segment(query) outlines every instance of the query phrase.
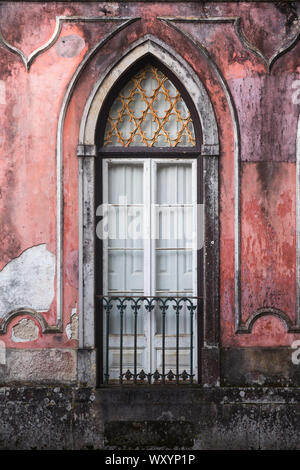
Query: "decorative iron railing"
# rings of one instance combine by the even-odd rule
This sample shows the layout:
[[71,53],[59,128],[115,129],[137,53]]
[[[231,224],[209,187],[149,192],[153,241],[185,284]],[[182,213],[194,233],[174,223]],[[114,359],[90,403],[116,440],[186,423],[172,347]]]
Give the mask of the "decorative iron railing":
[[[97,295],[98,299],[102,308],[104,323],[104,384],[119,381],[119,384],[130,383],[155,384],[178,383],[190,384],[195,383],[195,339],[197,331],[195,320],[202,309],[202,297],[180,297],[170,296],[166,297],[124,296],[103,296]],[[153,371],[138,368],[138,340],[139,336],[138,325],[142,310],[147,317],[156,313],[156,322],[160,321],[160,325],[156,325],[161,333],[155,337],[158,345],[161,353],[161,365]],[[166,321],[171,319],[173,331],[171,348],[175,354],[174,368],[169,368],[166,359],[166,352],[170,346],[170,336],[166,330]],[[116,348],[116,340],[119,355],[118,370],[118,376],[111,374],[110,356],[112,337],[114,341],[114,348]],[[124,360],[124,337],[128,342],[128,335],[131,339],[131,350],[133,354],[132,369],[128,368]],[[183,349],[182,345],[183,339],[185,344],[185,352],[189,351],[189,364],[184,369],[180,363],[180,353]],[[124,328],[124,321],[129,313],[131,317],[131,335]],[[116,319],[116,313],[118,322],[117,329],[115,324],[112,333],[112,318],[114,314],[114,324]],[[183,321],[184,314],[185,331],[181,331],[180,326]]]

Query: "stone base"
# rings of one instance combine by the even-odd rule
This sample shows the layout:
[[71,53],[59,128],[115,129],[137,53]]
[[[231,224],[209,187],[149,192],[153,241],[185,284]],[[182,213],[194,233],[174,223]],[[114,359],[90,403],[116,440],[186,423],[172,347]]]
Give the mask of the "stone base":
[[134,387],[130,386],[110,387],[98,389],[71,387],[0,387],[0,449],[181,449],[299,449],[300,414],[300,388],[202,388],[194,386],[159,385]]
[[300,364],[294,364],[292,360],[293,349],[288,347],[252,347],[250,348],[222,348],[220,351],[221,385],[226,386],[238,386],[242,387],[253,386],[282,387],[300,387]]

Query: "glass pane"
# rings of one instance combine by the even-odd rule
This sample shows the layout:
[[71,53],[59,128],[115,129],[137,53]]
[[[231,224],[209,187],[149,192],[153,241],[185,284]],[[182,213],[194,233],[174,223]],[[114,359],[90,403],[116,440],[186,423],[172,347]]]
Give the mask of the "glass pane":
[[[161,295],[168,295],[168,294],[176,296],[178,292],[193,292],[192,281],[192,250],[170,250],[166,249],[161,251],[157,250],[156,255],[156,286],[157,292]],[[164,293],[160,293],[162,290]]]
[[[163,297],[185,297],[193,295],[193,276],[192,227],[193,222],[192,189],[192,167],[190,163],[172,163],[166,164],[157,164],[156,224],[157,231],[156,248],[156,294]],[[173,300],[170,304],[165,316],[166,335],[171,336],[176,334],[176,311],[174,307],[177,301]],[[181,334],[189,333],[189,312],[184,301],[181,305],[179,320],[179,330]],[[158,305],[155,310],[156,328],[156,334],[162,334],[162,312]]]
[[192,168],[191,164],[180,163],[180,164],[168,163],[170,164],[159,164],[157,170],[157,204],[192,204]]
[[136,164],[110,164],[108,172],[108,204],[143,204],[143,166]]
[[108,241],[109,247],[120,248],[143,248],[143,224],[144,226],[143,217],[144,213],[143,204],[143,165],[123,163],[125,164],[110,164],[108,168],[108,229],[109,237]]
[[108,247],[119,248],[143,248],[143,240],[144,232],[143,234],[144,222],[144,212],[143,207],[133,207],[135,206],[123,207],[109,206],[108,211],[108,231],[109,235],[108,242]]
[[195,146],[194,126],[188,109],[181,95],[168,78],[154,66],[149,64],[135,75],[129,81],[121,91],[112,105],[107,122],[104,139],[104,146],[119,146],[128,147],[133,146],[156,147]]
[[109,249],[108,256],[108,291],[113,295],[113,291],[122,292],[143,292],[143,250],[135,250]]
[[157,168],[157,195],[156,218],[156,235],[158,248],[192,248],[193,220],[192,193],[192,169],[191,164],[176,164],[172,163],[168,165],[164,164],[159,164]]
[[[111,250],[110,248],[108,255],[108,291],[109,295],[121,297],[133,295],[143,295],[144,276],[143,257],[143,250]],[[124,314],[124,319],[123,330],[124,334],[133,334],[134,330],[134,317],[130,302],[129,301]],[[110,314],[110,333],[114,334],[118,334],[120,330],[120,311],[117,307],[118,302],[114,302],[112,310]],[[141,309],[138,318],[138,333],[143,332],[143,310]]]
[[[143,220],[143,164],[111,163],[108,166],[108,231],[109,235],[108,242],[108,277],[107,282],[108,294],[112,296],[125,297],[132,295],[144,295],[144,263]],[[119,300],[115,300],[110,315],[110,334],[120,334],[120,311],[117,307]],[[128,302],[123,319],[123,334],[134,334],[134,317],[130,302]],[[143,332],[143,312],[140,311],[138,317],[138,334]]]

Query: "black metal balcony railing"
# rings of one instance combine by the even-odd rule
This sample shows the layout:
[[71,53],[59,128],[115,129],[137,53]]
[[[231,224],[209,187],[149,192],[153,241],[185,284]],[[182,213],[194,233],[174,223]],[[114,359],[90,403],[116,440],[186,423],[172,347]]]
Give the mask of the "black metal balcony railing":
[[[111,311],[118,312],[118,332],[117,334],[119,343],[118,347],[119,351],[119,375],[117,380],[120,384],[127,383],[143,383],[148,384],[159,383],[163,384],[168,383],[188,383],[192,384],[195,380],[194,365],[193,354],[194,356],[194,319],[202,304],[202,297],[174,297],[116,296],[106,296],[98,295],[97,297],[101,304],[104,317],[105,329],[105,341],[104,352],[105,356],[104,365],[104,383],[107,384],[111,382],[109,360],[111,329]],[[138,347],[138,320],[142,310],[150,315],[155,308],[159,315],[161,324],[159,325],[161,341],[161,366],[152,373],[143,369],[138,370],[138,361],[137,357]],[[174,370],[170,369],[166,371],[166,318],[172,311],[175,324],[175,348],[175,357],[176,357]],[[124,319],[128,311],[133,317],[132,345],[133,353],[133,370],[124,367],[123,357],[124,353],[124,334]],[[180,338],[183,336],[180,330],[180,320],[183,311],[185,311],[185,320],[189,323],[188,334],[183,335],[188,338],[189,360],[188,368],[183,369],[180,366]]]

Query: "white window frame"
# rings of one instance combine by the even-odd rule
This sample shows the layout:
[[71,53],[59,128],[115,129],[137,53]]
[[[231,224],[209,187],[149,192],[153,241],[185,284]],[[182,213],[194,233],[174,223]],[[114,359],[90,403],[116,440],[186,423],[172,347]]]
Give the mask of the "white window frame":
[[[155,223],[156,215],[150,212],[155,210],[155,206],[157,186],[157,165],[162,164],[178,164],[180,163],[191,164],[192,170],[192,193],[193,223],[197,228],[199,222],[198,218],[199,214],[197,210],[197,158],[170,158],[166,157],[160,158],[138,158],[114,157],[102,159],[102,172],[103,206],[107,205],[108,201],[108,166],[110,165],[123,163],[135,165],[139,163],[143,165],[143,180],[144,222],[144,231],[145,235],[144,244],[144,266],[150,268],[144,270],[144,292],[140,295],[146,297],[155,296],[168,297],[168,291],[156,293],[156,244],[154,236],[156,229]],[[160,348],[159,342],[162,335],[155,332],[155,320],[154,315],[149,314],[144,325],[144,335],[146,339],[146,357],[145,366],[148,372],[154,372],[157,365],[157,348]],[[103,274],[103,295],[108,296],[130,296],[130,292],[118,291],[108,292],[108,239],[103,239],[103,262],[102,266]],[[191,249],[192,251],[192,291],[187,297],[198,297],[197,268],[197,237],[194,237]],[[197,378],[198,374],[198,344],[197,315],[193,316],[193,363],[194,377]],[[124,348],[129,350],[131,342],[130,335],[126,335],[124,342]],[[104,343],[103,348],[103,366],[105,368],[106,346]],[[104,337],[106,337],[106,321],[103,317],[103,327]],[[181,349],[189,349],[188,341],[186,346]],[[172,294],[178,297],[179,291]]]

